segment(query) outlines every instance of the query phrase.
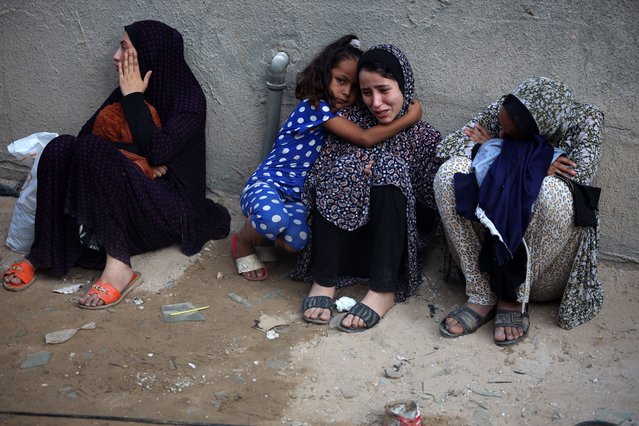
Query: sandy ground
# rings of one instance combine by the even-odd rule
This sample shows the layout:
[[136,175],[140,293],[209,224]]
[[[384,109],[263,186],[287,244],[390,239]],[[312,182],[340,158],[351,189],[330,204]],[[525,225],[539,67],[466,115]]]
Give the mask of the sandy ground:
[[[145,283],[117,307],[99,311],[80,310],[73,305],[79,294],[61,295],[51,290],[74,283],[88,284],[100,275],[94,271],[75,269],[63,280],[41,273],[35,285],[23,293],[1,292],[0,304],[3,320],[0,332],[0,411],[68,415],[57,417],[0,414],[0,423],[34,425],[96,425],[136,423],[117,421],[122,417],[200,424],[308,424],[381,425],[386,402],[406,398],[419,404],[423,425],[572,425],[595,418],[623,425],[639,425],[639,285],[639,269],[634,265],[602,265],[599,271],[607,289],[604,311],[587,324],[569,331],[557,327],[555,318],[559,302],[530,305],[531,331],[526,341],[505,350],[493,345],[490,325],[463,339],[443,339],[438,332],[438,323],[450,309],[464,301],[463,287],[443,281],[441,237],[426,256],[425,282],[416,296],[392,309],[377,327],[361,334],[347,334],[328,327],[307,324],[300,320],[300,304],[309,286],[290,280],[287,274],[294,258],[283,255],[264,283],[247,282],[235,273],[229,240],[210,242],[199,255],[186,259],[175,247],[132,259],[134,268],[142,272]],[[161,306],[185,302],[211,307],[202,311],[204,321],[167,323],[162,320]],[[45,333],[79,326],[94,321],[96,329],[82,330],[64,344],[44,344]],[[276,328],[277,337],[271,340],[254,323],[263,313],[286,321],[287,325]],[[4,242],[14,199],[0,197],[0,237]],[[51,354],[47,365],[25,369],[19,367],[27,355],[42,351]],[[233,207],[234,227],[240,225],[236,197],[222,196],[224,203]],[[3,247],[0,251],[2,267],[21,257]],[[352,286],[339,294],[359,298],[366,288]]]

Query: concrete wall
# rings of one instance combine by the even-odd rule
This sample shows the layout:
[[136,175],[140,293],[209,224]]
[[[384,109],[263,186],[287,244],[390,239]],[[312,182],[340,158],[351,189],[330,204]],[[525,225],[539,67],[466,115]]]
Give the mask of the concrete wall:
[[425,118],[444,134],[460,127],[470,116],[529,76],[544,75],[564,80],[578,98],[599,106],[606,114],[605,147],[597,184],[604,188],[601,251],[606,257],[639,261],[639,221],[638,217],[639,155],[637,150],[639,74],[639,2],[635,0],[584,0],[580,1],[468,0],[307,1],[275,0],[267,2],[238,0],[202,1],[53,1],[4,0],[0,5],[0,136],[2,168],[0,179],[23,174],[25,170],[7,161],[6,143],[39,130],[75,133],[117,83],[112,57],[125,24],[141,19],[159,19],[177,28],[184,34],[186,56],[208,97],[208,187],[239,192],[245,179],[259,162],[264,128],[267,66],[276,51],[283,50],[291,57],[283,108],[283,117],[294,105],[294,77],[321,46],[340,35],[353,31],[361,37],[364,47],[389,41],[404,49],[416,72],[418,95],[425,104]]

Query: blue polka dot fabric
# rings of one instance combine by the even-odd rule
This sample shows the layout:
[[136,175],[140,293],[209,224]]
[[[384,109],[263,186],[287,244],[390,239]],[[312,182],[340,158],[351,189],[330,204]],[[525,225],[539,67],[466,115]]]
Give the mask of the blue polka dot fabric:
[[245,189],[240,200],[243,214],[248,217],[253,228],[266,238],[270,240],[274,240],[279,237],[296,250],[301,250],[306,244],[308,240],[309,228],[306,221],[306,207],[299,201],[283,199],[273,185],[262,182],[256,182]]
[[300,194],[309,170],[322,148],[326,134],[322,124],[338,115],[332,112],[328,103],[322,100],[316,108],[308,100],[303,99],[287,119],[278,133],[271,152],[248,180],[242,194],[240,201],[243,213],[250,221],[255,230],[269,240],[281,239],[296,250],[301,250],[307,243],[309,230],[306,221],[306,209],[300,201]]
[[328,103],[322,100],[317,107],[311,105],[309,101],[305,99],[300,102],[279,131],[271,151],[247,182],[247,186],[259,181],[270,183],[282,194],[293,200],[299,200],[302,187],[310,168],[320,151],[323,144],[326,132],[321,125],[325,122],[339,115],[331,111]]

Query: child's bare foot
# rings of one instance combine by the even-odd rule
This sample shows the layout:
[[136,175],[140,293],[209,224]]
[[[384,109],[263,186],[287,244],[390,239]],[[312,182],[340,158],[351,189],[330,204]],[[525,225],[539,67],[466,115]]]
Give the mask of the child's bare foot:
[[[251,240],[246,240],[241,238],[239,233],[232,236],[232,241],[234,256],[236,260],[256,254],[255,253],[255,249]],[[255,264],[247,265],[243,267],[252,269],[245,271],[238,265],[238,272],[246,279],[250,281],[257,281],[265,279],[267,276],[267,270],[263,263],[255,256]]]

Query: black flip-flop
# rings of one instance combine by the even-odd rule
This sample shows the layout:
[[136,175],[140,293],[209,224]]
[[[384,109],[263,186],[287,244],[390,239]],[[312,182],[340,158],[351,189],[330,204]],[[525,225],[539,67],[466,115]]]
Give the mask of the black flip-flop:
[[523,340],[527,337],[530,323],[529,316],[527,309],[523,313],[519,310],[514,311],[498,309],[496,312],[493,330],[497,327],[514,327],[523,329],[524,334],[516,339],[512,340],[506,340],[500,341],[494,340],[494,342],[497,346],[504,347],[515,345]]
[[305,311],[312,308],[318,308],[327,309],[331,312],[334,301],[333,298],[326,296],[309,296],[304,299],[302,305],[302,319],[309,323],[317,324],[321,325],[328,324],[331,320],[323,320],[319,318],[310,318],[304,315]]
[[[440,322],[439,329],[442,336],[446,338],[454,338],[470,334],[474,332],[483,325],[494,317],[496,309],[494,308],[483,317],[473,310],[465,305],[462,305],[452,311]],[[461,333],[454,334],[449,331],[446,326],[446,318],[451,318],[457,321],[462,326],[463,330]]]
[[380,316],[372,309],[366,305],[360,302],[358,302],[346,313],[342,316],[345,317],[349,314],[358,317],[364,321],[366,327],[346,327],[342,325],[343,318],[337,325],[337,328],[341,331],[348,333],[355,333],[362,332],[368,330],[372,328],[380,322]]

